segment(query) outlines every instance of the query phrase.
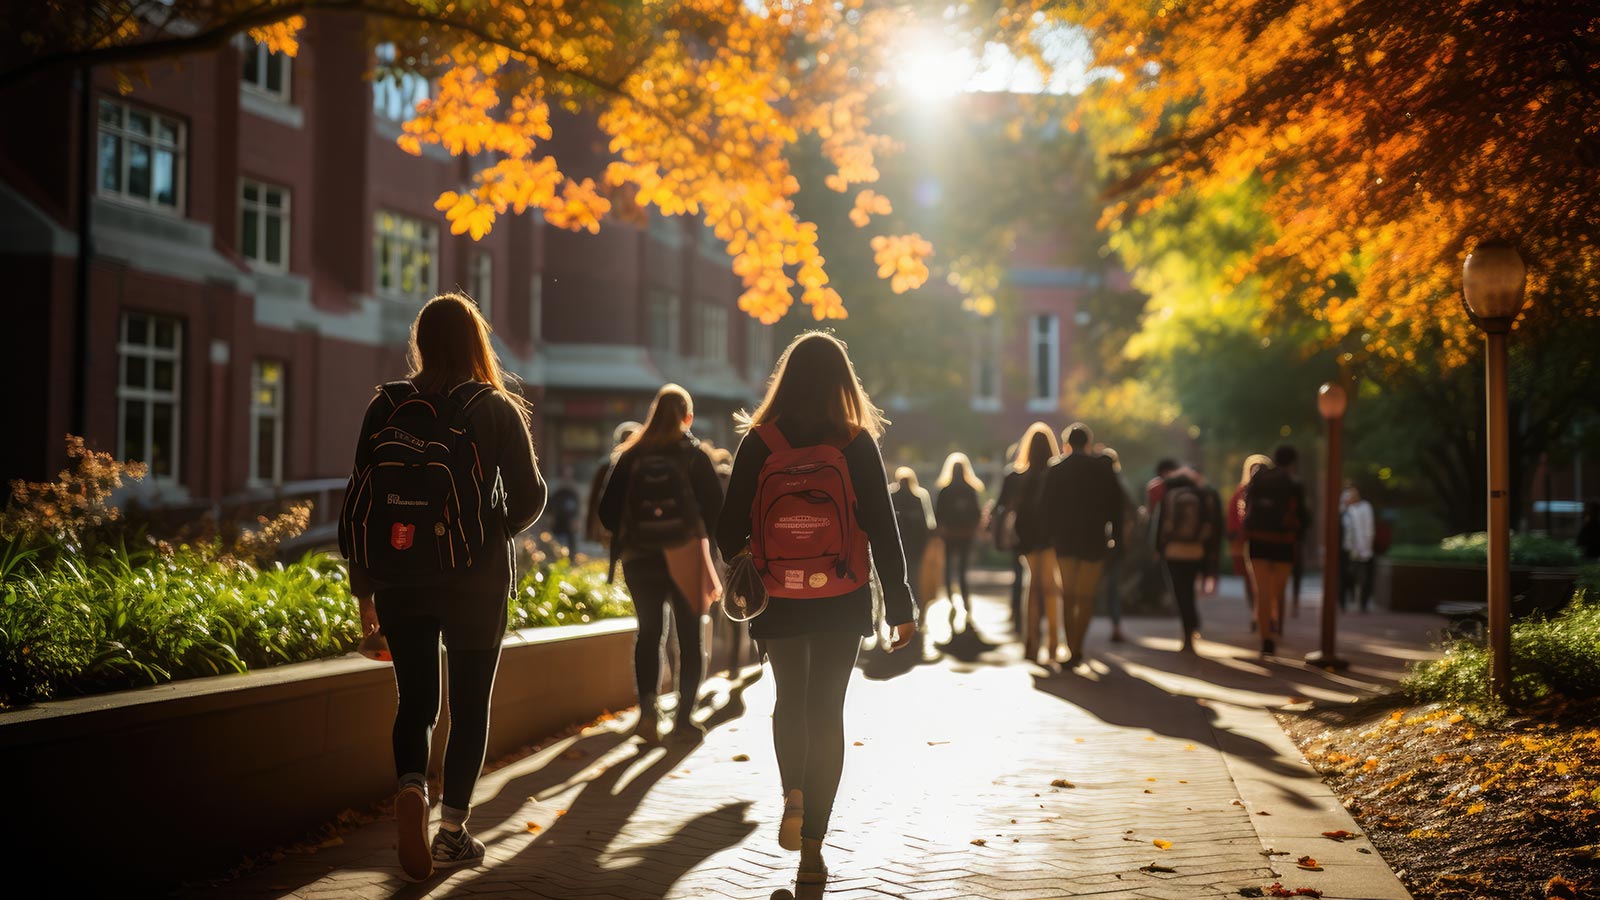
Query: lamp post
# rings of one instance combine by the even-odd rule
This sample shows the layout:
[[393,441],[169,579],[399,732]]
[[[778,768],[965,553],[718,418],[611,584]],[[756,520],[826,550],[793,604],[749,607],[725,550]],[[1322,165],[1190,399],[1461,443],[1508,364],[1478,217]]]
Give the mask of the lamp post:
[[1508,391],[1507,378],[1507,335],[1524,302],[1526,266],[1512,243],[1502,240],[1480,242],[1466,260],[1463,272],[1463,291],[1466,304],[1485,336],[1487,415],[1488,537],[1488,628],[1491,651],[1490,679],[1493,696],[1506,698],[1510,680],[1510,532]]
[[1338,503],[1341,485],[1342,459],[1342,422],[1348,400],[1345,390],[1337,383],[1330,382],[1322,384],[1317,393],[1317,408],[1325,423],[1327,441],[1323,513],[1323,534],[1324,554],[1320,649],[1307,655],[1308,664],[1322,668],[1343,669],[1348,663],[1336,655],[1337,607],[1340,587],[1339,580],[1340,540]]

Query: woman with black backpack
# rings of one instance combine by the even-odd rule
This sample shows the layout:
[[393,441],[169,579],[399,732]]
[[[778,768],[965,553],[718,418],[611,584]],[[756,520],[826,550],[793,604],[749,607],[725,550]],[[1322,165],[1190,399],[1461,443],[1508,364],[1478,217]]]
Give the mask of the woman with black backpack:
[[[383,385],[368,406],[358,437],[354,471],[341,519],[340,544],[350,563],[352,593],[358,598],[363,633],[370,639],[382,633],[392,657],[398,696],[392,743],[400,789],[396,801],[399,860],[407,877],[424,880],[435,868],[478,864],[485,846],[466,831],[472,795],[485,758],[491,696],[505,631],[514,570],[512,538],[539,518],[547,498],[530,437],[528,403],[508,387],[489,338],[490,328],[470,299],[454,293],[436,297],[421,308],[410,333],[408,380]],[[448,650],[448,697],[451,723],[443,770],[442,822],[430,846],[427,834],[429,811],[426,776],[433,729],[440,709],[440,639]],[[450,479],[415,477],[414,472],[437,473],[443,467]]]
[[[929,492],[920,487],[915,471],[910,466],[900,466],[895,471],[895,482],[888,487],[905,556],[909,579],[918,579],[923,571],[923,561],[937,526]],[[914,585],[925,591],[929,589],[929,584],[918,584]]]
[[691,395],[674,383],[659,389],[644,425],[620,446],[600,499],[599,516],[603,526],[613,533],[612,558],[619,561],[639,620],[634,659],[640,718],[635,733],[649,743],[659,739],[658,693],[665,626],[665,608],[671,607],[679,649],[679,698],[671,741],[690,745],[704,738],[704,729],[692,719],[703,671],[700,623],[717,591],[708,551],[708,537],[713,533],[722,505],[722,488],[711,460],[689,431],[694,416]]
[[945,589],[950,600],[952,629],[956,619],[956,590],[958,586],[967,617],[968,628],[971,628],[973,605],[968,579],[972,550],[982,517],[981,494],[985,487],[974,473],[969,458],[962,452],[953,452],[948,455],[937,483],[939,490],[935,504],[935,515],[939,535],[945,544]]
[[1027,582],[1021,633],[1026,661],[1036,664],[1041,644],[1040,621],[1045,620],[1044,644],[1048,652],[1047,663],[1053,666],[1058,658],[1061,629],[1061,611],[1058,567],[1042,502],[1045,478],[1051,461],[1059,452],[1054,432],[1046,423],[1036,422],[1022,436],[1012,468],[1016,480],[1013,497],[1008,498],[1008,514],[1012,520],[1010,527],[1015,551],[1023,558]]
[[825,332],[810,332],[797,337],[782,354],[761,405],[739,422],[746,433],[739,447],[716,539],[726,560],[746,553],[769,597],[764,611],[751,622],[751,636],[764,642],[775,679],[774,741],[785,798],[778,842],[783,849],[801,851],[798,882],[821,883],[828,877],[821,851],[844,764],[843,704],[862,638],[874,633],[870,572],[876,568],[892,633],[890,651],[906,647],[916,632],[913,600],[878,442],[885,422],[860,384],[842,343]]

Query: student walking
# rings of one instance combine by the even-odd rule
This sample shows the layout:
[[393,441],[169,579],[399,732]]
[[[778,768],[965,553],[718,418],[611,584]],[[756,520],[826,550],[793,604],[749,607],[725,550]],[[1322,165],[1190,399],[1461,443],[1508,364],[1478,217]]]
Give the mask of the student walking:
[[[1111,642],[1122,643],[1126,638],[1121,629],[1122,614],[1121,605],[1121,573],[1126,570],[1125,560],[1136,562],[1131,546],[1120,544],[1112,549],[1102,576],[1101,594],[1106,598],[1106,608],[1112,624]],[[1121,497],[1122,535],[1138,534],[1137,509],[1131,498],[1128,486],[1123,477],[1120,456],[1114,448],[1104,447],[1101,452],[1111,463]]]
[[1226,534],[1234,574],[1242,578],[1247,606],[1252,613],[1250,630],[1255,631],[1258,626],[1253,615],[1255,608],[1255,598],[1254,583],[1248,572],[1244,523],[1246,511],[1246,491],[1251,480],[1257,472],[1271,465],[1271,458],[1263,454],[1251,454],[1244,460],[1240,482],[1229,499],[1226,514]]
[[[1018,629],[1028,663],[1038,663],[1041,642],[1047,649],[1046,665],[1056,665],[1060,644],[1060,615],[1059,574],[1045,506],[1045,486],[1051,461],[1059,454],[1053,429],[1041,422],[1035,422],[1024,434],[1012,464],[1013,491],[1005,501],[1015,551],[1023,561],[1026,579],[1026,596]],[[1040,632],[1041,617],[1045,621],[1043,641]]]
[[1247,566],[1254,585],[1256,605],[1255,615],[1261,640],[1261,654],[1266,656],[1276,652],[1275,641],[1280,636],[1285,593],[1292,571],[1295,548],[1305,529],[1305,499],[1301,485],[1292,475],[1299,455],[1291,445],[1281,445],[1273,453],[1273,466],[1256,471],[1246,490],[1244,530],[1247,542]]
[[895,483],[889,487],[892,506],[905,555],[908,574],[925,595],[928,585],[919,584],[926,552],[937,527],[931,499],[928,491],[920,487],[915,471],[906,465],[895,469]]
[[1186,653],[1194,653],[1194,644],[1199,635],[1200,623],[1196,600],[1196,581],[1203,580],[1203,592],[1208,595],[1214,592],[1222,526],[1222,514],[1216,493],[1205,486],[1203,478],[1193,469],[1181,468],[1167,476],[1156,515],[1157,553],[1166,566],[1179,613],[1183,635],[1181,650]]
[[[430,299],[413,322],[408,349],[408,379],[382,385],[369,404],[357,436],[354,468],[340,520],[340,548],[350,561],[351,583],[365,636],[384,635],[392,656],[398,699],[391,740],[399,788],[396,803],[399,860],[407,878],[425,880],[435,868],[478,864],[485,847],[467,831],[473,791],[484,761],[491,699],[513,582],[514,536],[540,517],[547,491],[537,468],[526,401],[508,387],[489,338],[490,329],[471,300],[453,292]],[[432,735],[441,703],[441,638],[447,651],[450,732],[444,760],[442,822],[430,845],[427,830],[430,804],[426,779]]]
[[618,450],[643,425],[631,420],[619,424],[613,431],[613,449],[600,460],[592,477],[586,502],[585,527],[585,539],[609,548],[612,534],[599,521],[599,506],[605,483]]
[[1122,539],[1121,491],[1108,459],[1088,452],[1093,436],[1087,424],[1075,423],[1065,431],[1066,455],[1052,463],[1046,478],[1044,502],[1061,582],[1063,617],[1069,654],[1068,666],[1085,663],[1084,640],[1092,614],[1094,598],[1104,563],[1112,548],[1119,546]]
[[1015,512],[1022,475],[1014,467],[1021,444],[1014,443],[1007,448],[1004,458],[1007,462],[998,498],[993,501],[987,514],[992,541],[996,550],[1010,557],[1012,572],[1010,599],[1010,614],[1014,631],[1020,639],[1022,635],[1024,571],[1022,557],[1017,548],[1015,529]]
[[1341,580],[1340,605],[1341,612],[1346,608],[1350,596],[1354,594],[1361,613],[1368,612],[1373,586],[1375,561],[1376,517],[1371,503],[1362,498],[1358,487],[1347,481],[1341,499],[1341,549],[1347,563],[1345,577]]
[[844,700],[862,638],[874,632],[870,570],[876,568],[891,634],[890,652],[906,647],[916,633],[913,599],[877,439],[886,424],[860,384],[843,344],[828,333],[810,332],[797,337],[782,354],[761,405],[740,422],[746,433],[737,451],[728,495],[716,537],[725,559],[748,551],[770,597],[764,611],[751,622],[751,636],[764,642],[775,680],[774,742],[784,793],[784,811],[779,831],[780,847],[800,851],[799,882],[826,882],[827,869],[821,853],[844,763]]
[[668,383],[657,392],[644,426],[622,444],[601,496],[599,518],[613,534],[612,557],[621,561],[625,581],[634,603],[638,624],[634,656],[636,688],[641,710],[635,733],[648,743],[660,739],[658,702],[663,644],[666,628],[666,608],[671,610],[679,651],[679,696],[671,738],[677,744],[695,744],[704,737],[704,729],[692,718],[704,669],[700,621],[721,591],[709,554],[709,536],[713,534],[722,508],[722,490],[711,460],[689,431],[693,418],[692,398],[681,386]]
[[939,535],[945,544],[945,589],[950,600],[952,629],[956,620],[956,587],[959,591],[969,628],[972,620],[973,604],[968,578],[973,547],[982,517],[981,494],[985,487],[973,471],[970,461],[965,453],[953,452],[947,456],[937,484],[939,491],[934,510]]
[[573,484],[573,474],[570,467],[566,467],[562,471],[556,487],[549,495],[548,510],[551,514],[550,534],[555,542],[567,548],[569,554],[577,552],[577,522],[581,511],[579,499]]

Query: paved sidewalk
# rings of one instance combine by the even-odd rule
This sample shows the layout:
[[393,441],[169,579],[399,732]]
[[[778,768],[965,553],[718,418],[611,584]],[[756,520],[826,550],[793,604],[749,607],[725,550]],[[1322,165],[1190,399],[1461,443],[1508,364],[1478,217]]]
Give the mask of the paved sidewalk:
[[[1365,838],[1337,845],[1320,832],[1358,829],[1293,748],[1267,710],[1301,697],[1353,697],[1384,686],[1404,667],[1396,660],[1424,654],[1431,618],[1380,614],[1346,619],[1354,674],[1332,677],[1287,660],[1262,664],[1250,651],[1242,598],[1225,596],[1206,600],[1207,635],[1198,658],[1177,654],[1176,622],[1165,619],[1130,620],[1130,643],[1107,644],[1108,625],[1097,619],[1090,634],[1091,669],[1062,675],[1020,663],[1015,644],[991,647],[958,636],[955,655],[920,666],[911,654],[868,653],[851,689],[847,713],[848,764],[826,849],[833,876],[824,896],[831,898],[1161,898],[1238,897],[1240,889],[1281,883],[1319,888],[1329,896],[1400,900],[1406,892]],[[541,898],[767,898],[792,886],[795,857],[778,849],[775,836],[781,801],[770,739],[771,679],[752,669],[743,682],[713,682],[714,729],[692,753],[644,747],[624,737],[633,715],[574,737],[483,778],[472,825],[489,846],[489,865],[410,886],[398,879],[391,822],[376,823],[317,853],[298,856],[211,894],[218,897],[377,898],[459,897],[494,894]],[[1315,593],[1280,649],[1285,657],[1313,648]],[[997,644],[1007,636],[1002,604],[985,600],[975,630]],[[1302,872],[1292,860],[1315,855],[1326,871]]]

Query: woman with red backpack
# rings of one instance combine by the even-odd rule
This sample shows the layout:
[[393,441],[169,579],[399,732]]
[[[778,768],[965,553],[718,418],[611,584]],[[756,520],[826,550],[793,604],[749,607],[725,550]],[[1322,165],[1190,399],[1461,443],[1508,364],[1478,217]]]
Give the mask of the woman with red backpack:
[[719,591],[707,543],[722,510],[722,487],[712,462],[689,431],[693,418],[692,398],[681,386],[668,383],[657,392],[645,424],[620,445],[602,493],[598,511],[601,524],[612,533],[612,560],[620,560],[638,622],[634,658],[640,717],[635,733],[650,744],[659,739],[658,693],[667,607],[671,608],[679,649],[679,696],[671,742],[692,745],[704,738],[704,730],[692,717],[704,668],[701,644],[701,621]]
[[[398,698],[392,737],[399,791],[395,802],[400,863],[407,878],[423,880],[437,867],[476,865],[484,859],[485,846],[466,831],[472,796],[485,757],[491,696],[507,622],[508,598],[513,586],[513,537],[540,517],[547,489],[537,469],[526,400],[509,388],[490,342],[490,328],[471,299],[454,293],[437,296],[421,308],[410,333],[408,380],[382,385],[368,406],[358,437],[354,469],[340,521],[340,547],[350,562],[352,594],[358,599],[363,633],[372,641],[382,634],[393,662]],[[442,822],[430,845],[427,832],[429,814],[426,775],[433,728],[440,712],[440,638],[447,653],[450,729],[443,769]]]
[[935,504],[935,514],[939,534],[945,545],[945,589],[950,601],[952,630],[956,619],[956,590],[958,586],[970,630],[973,610],[972,599],[968,582],[968,574],[973,546],[982,518],[981,494],[985,488],[973,471],[969,457],[960,451],[948,455],[937,483],[939,490]]
[[766,608],[751,623],[751,636],[764,644],[775,679],[774,741],[785,798],[778,842],[784,850],[800,850],[799,883],[822,883],[828,875],[821,852],[844,764],[843,704],[861,640],[874,632],[870,575],[876,568],[892,633],[891,651],[906,647],[916,632],[913,600],[878,443],[885,422],[860,384],[843,344],[828,333],[810,332],[797,337],[782,354],[761,405],[739,421],[746,434],[738,449],[716,540],[726,560],[747,553],[768,595]]

